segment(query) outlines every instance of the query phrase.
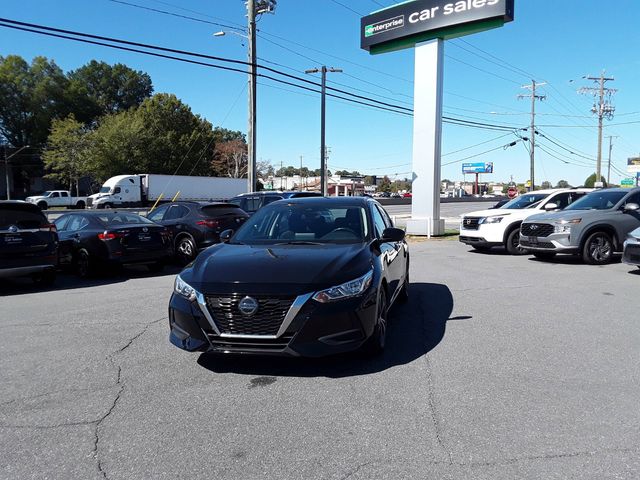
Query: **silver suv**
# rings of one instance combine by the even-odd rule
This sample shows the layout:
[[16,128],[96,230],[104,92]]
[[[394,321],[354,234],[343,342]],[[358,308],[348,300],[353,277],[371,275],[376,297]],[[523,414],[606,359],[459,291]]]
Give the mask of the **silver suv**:
[[570,205],[562,211],[553,213],[543,213],[529,217],[522,223],[520,231],[520,247],[540,258],[551,258],[558,253],[580,254],[587,264],[605,264],[611,261],[614,252],[621,252],[627,234],[640,226],[640,188],[627,189],[613,188],[594,191]]

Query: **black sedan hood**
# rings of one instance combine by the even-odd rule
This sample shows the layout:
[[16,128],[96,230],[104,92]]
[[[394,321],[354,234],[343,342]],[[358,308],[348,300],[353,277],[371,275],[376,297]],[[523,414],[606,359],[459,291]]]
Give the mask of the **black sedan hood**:
[[191,267],[185,270],[181,275],[183,279],[197,290],[204,293],[248,292],[261,293],[297,294],[341,284],[365,274],[371,267],[371,255],[369,243],[353,244],[293,245],[275,245],[255,246],[232,244],[219,244],[208,249],[199,256]]

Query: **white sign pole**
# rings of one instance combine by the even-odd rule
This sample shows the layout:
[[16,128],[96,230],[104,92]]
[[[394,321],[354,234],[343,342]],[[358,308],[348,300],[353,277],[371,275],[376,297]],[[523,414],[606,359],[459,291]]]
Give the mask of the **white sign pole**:
[[443,235],[445,228],[444,221],[440,217],[441,155],[444,42],[441,38],[418,44],[415,48],[414,124],[413,149],[412,217],[407,222],[407,233],[417,235]]

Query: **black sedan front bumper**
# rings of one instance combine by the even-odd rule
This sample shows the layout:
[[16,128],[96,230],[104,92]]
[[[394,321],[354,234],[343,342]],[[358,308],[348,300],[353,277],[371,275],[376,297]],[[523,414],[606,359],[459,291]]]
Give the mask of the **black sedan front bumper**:
[[[177,347],[187,351],[290,356],[319,357],[341,353],[358,349],[373,333],[376,321],[376,288],[371,288],[360,296],[340,301],[323,304],[311,299],[312,293],[296,297],[279,324],[278,331],[268,335],[257,335],[240,332],[228,333],[223,330],[229,325],[215,319],[215,309],[210,307],[205,296],[200,294],[197,300],[191,301],[174,293],[171,298],[169,307],[170,341]],[[251,322],[251,317],[243,317],[242,322]],[[259,313],[256,313],[255,321],[260,322]],[[243,315],[238,312],[232,315]]]

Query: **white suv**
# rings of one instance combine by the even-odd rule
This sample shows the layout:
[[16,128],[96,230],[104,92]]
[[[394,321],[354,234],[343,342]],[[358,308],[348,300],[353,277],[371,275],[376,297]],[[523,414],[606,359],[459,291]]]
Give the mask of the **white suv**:
[[479,251],[486,251],[495,246],[504,246],[509,254],[522,254],[526,252],[519,247],[520,226],[523,220],[532,215],[548,211],[561,210],[594,189],[588,188],[575,188],[571,189],[559,189],[539,190],[519,196],[499,208],[472,212],[462,216],[460,227],[460,241]]

